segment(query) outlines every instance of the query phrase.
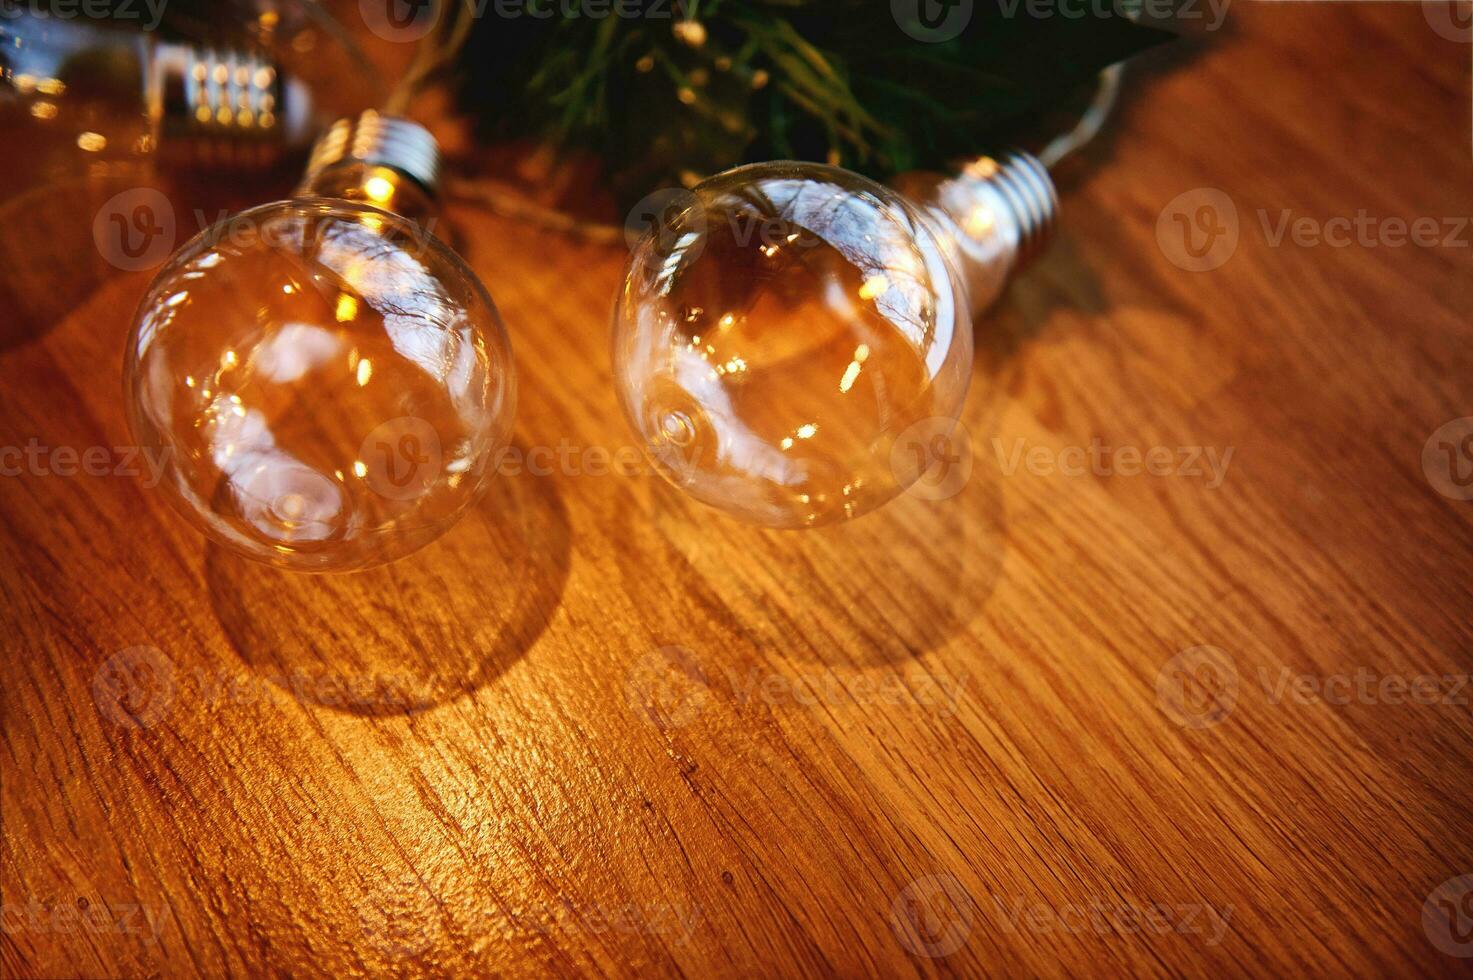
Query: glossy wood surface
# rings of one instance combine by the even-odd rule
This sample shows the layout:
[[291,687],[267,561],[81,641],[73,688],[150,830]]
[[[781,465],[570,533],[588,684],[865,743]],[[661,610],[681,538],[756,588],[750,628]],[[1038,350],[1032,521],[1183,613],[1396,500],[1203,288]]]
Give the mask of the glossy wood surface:
[[[634,460],[612,389],[605,331],[624,253],[457,207],[458,246],[492,291],[513,335],[523,392],[515,442],[530,462],[450,534],[407,562],[347,577],[294,577],[242,563],[208,547],[122,466],[121,344],[147,274],[93,276],[89,238],[38,232],[10,249],[9,288],[58,311],[43,331],[13,321],[0,354],[0,446],[107,448],[109,475],[61,476],[29,464],[0,480],[0,823],[0,969],[6,976],[403,975],[1454,975],[1473,966],[1473,889],[1444,883],[1473,872],[1473,500],[1459,499],[1473,451],[1447,423],[1473,415],[1473,216],[1469,52],[1433,4],[1238,4],[1187,65],[1137,74],[1107,135],[1061,173],[1061,237],[984,321],[966,415],[970,477],[949,500],[911,498],[835,532],[768,533],[737,526],[678,498]],[[1183,269],[1229,219],[1215,188],[1236,208],[1237,249],[1217,269]],[[1436,219],[1437,244],[1395,244],[1394,222]],[[1312,243],[1314,227],[1353,241]]]

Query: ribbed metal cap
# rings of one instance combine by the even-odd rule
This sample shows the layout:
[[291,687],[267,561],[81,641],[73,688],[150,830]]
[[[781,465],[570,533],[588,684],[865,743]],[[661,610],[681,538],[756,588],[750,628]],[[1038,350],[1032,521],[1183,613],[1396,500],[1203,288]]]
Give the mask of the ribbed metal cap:
[[1019,227],[1018,267],[1024,266],[1041,253],[1051,237],[1059,206],[1056,189],[1046,167],[1032,155],[1020,150],[1011,150],[996,158],[984,158],[973,165],[973,169],[984,168],[989,172],[970,173],[987,181],[1009,205]]
[[440,174],[440,153],[434,137],[424,127],[405,119],[384,115],[370,110],[355,118],[338,120],[318,140],[312,150],[304,179],[309,182],[331,167],[346,162],[356,162],[392,169],[411,179],[432,195],[436,193]]

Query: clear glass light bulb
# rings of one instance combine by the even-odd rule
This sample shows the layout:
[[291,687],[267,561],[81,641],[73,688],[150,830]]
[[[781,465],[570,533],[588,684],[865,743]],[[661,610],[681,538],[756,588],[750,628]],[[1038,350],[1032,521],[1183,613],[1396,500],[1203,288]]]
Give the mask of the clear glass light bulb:
[[1055,198],[1046,173],[1032,158],[1017,154],[999,162],[985,157],[951,180],[916,178],[909,183],[925,197],[914,200],[851,172],[818,164],[779,162],[745,166],[713,177],[675,200],[635,245],[613,318],[614,375],[625,415],[663,476],[696,498],[747,521],[776,528],[812,527],[864,515],[906,489],[935,463],[966,395],[974,358],[971,314],[991,304],[1020,257],[1037,246],[1052,219]]
[[213,164],[266,165],[291,148],[305,149],[318,127],[308,89],[283,71],[263,51],[247,52],[161,39],[156,32],[113,29],[17,9],[0,19],[0,136],[24,140],[26,152],[18,155],[10,171],[11,183],[24,185],[78,173],[117,173],[131,165],[148,164],[162,153],[189,160],[208,158]]
[[342,571],[372,566],[407,555],[441,535],[478,499],[510,434],[517,392],[510,346],[500,318],[480,281],[429,229],[438,157],[431,136],[415,124],[368,114],[339,124],[319,141],[298,197],[252,209],[217,225],[188,243],[157,275],[140,306],[125,355],[126,396],[134,436],[144,450],[163,460],[162,485],[175,507],[214,541],[247,557],[299,571]]

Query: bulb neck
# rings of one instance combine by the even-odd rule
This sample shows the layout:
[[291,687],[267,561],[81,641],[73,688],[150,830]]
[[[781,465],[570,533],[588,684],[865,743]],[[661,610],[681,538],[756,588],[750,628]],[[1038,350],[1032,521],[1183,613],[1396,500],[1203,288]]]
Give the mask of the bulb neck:
[[297,189],[297,196],[327,196],[365,203],[415,220],[434,213],[440,177],[441,159],[437,143],[427,129],[409,120],[368,111],[357,117],[340,119],[315,142],[302,182]]
[[159,127],[161,151],[181,162],[219,166],[263,166],[274,162],[287,152],[305,147],[312,137],[314,113],[310,95],[302,84],[281,74],[270,60],[258,53],[184,43],[160,42],[155,51],[147,82]]
[[964,281],[974,316],[993,304],[1004,289],[1009,278],[1042,253],[1052,236],[1058,209],[1057,192],[1044,164],[1025,152],[1012,151],[997,157],[982,157],[967,165],[956,175],[922,189],[917,194],[926,215],[932,219],[945,251]]

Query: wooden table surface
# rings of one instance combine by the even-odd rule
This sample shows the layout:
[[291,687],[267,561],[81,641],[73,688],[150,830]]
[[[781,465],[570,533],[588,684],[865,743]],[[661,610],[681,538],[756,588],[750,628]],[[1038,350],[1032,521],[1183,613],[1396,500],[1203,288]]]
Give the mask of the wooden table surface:
[[[1108,134],[1064,173],[1061,237],[978,328],[980,354],[966,411],[971,477],[950,500],[910,498],[834,532],[760,533],[684,502],[648,473],[602,474],[599,460],[632,444],[614,402],[605,331],[623,254],[461,208],[449,216],[510,325],[522,380],[516,446],[551,448],[553,465],[502,478],[460,527],[409,561],[351,576],[293,577],[225,557],[182,526],[138,477],[63,475],[65,449],[128,444],[119,391],[122,340],[147,274],[115,275],[82,289],[50,241],[56,321],[25,337],[14,319],[0,354],[0,445],[45,451],[0,484],[0,592],[4,613],[0,967],[6,976],[447,973],[656,975],[1458,974],[1473,960],[1473,728],[1472,447],[1473,359],[1469,47],[1434,4],[1238,4],[1193,60],[1169,73],[1140,74]],[[11,256],[7,277],[45,276]]]

